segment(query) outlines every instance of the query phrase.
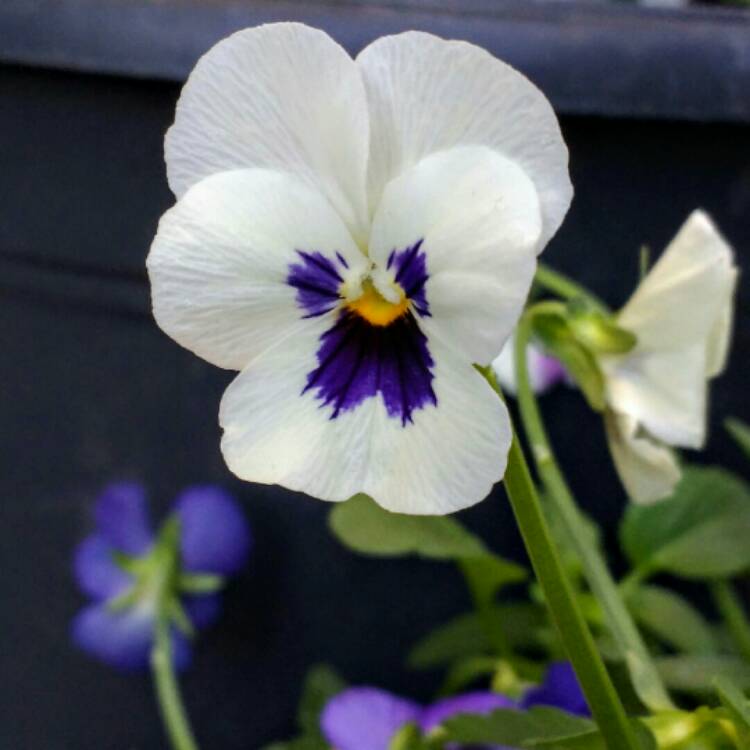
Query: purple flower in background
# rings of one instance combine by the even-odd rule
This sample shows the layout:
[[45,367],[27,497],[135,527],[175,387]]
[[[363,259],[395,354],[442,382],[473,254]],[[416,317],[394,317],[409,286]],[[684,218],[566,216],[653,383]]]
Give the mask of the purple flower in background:
[[216,486],[187,487],[176,499],[170,515],[157,534],[153,533],[148,518],[144,488],[137,484],[120,483],[107,486],[95,505],[95,531],[80,544],[76,552],[74,565],[75,577],[82,591],[94,600],[76,616],[72,624],[72,637],[77,646],[104,662],[120,669],[129,671],[147,668],[158,607],[165,606],[171,623],[173,657],[178,668],[184,668],[189,662],[191,651],[188,639],[194,630],[204,628],[213,623],[219,614],[224,577],[237,571],[246,561],[252,542],[249,529],[242,513],[233,498]]
[[337,750],[387,750],[395,734],[408,723],[416,724],[423,732],[427,733],[448,719],[461,714],[485,715],[495,710],[505,708],[524,710],[539,705],[552,706],[577,715],[588,716],[589,711],[572,667],[566,661],[551,665],[542,684],[528,690],[520,700],[516,701],[501,694],[484,691],[473,692],[444,699],[426,707],[379,689],[370,687],[354,687],[344,691],[329,701],[321,716],[321,730],[327,742]]

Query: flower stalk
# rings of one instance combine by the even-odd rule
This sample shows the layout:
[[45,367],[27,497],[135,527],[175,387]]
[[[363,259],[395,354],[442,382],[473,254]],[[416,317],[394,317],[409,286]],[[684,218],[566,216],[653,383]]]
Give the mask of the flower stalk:
[[[543,590],[551,616],[569,658],[573,665],[593,715],[601,731],[609,750],[638,750],[639,746],[635,734],[581,612],[573,590],[551,537],[527,463],[518,439],[514,437],[510,451],[504,480],[507,492],[537,578]],[[481,370],[489,383],[502,399],[502,395],[490,367]]]
[[623,650],[641,700],[652,710],[670,710],[674,707],[641,636],[626,607],[617,586],[598,550],[591,544],[575,501],[555,458],[528,375],[526,360],[526,349],[530,342],[534,309],[530,308],[522,317],[517,330],[515,356],[517,395],[521,418],[538,474],[551,500],[556,506],[565,530],[582,564],[585,575],[594,594],[602,607],[608,627]]

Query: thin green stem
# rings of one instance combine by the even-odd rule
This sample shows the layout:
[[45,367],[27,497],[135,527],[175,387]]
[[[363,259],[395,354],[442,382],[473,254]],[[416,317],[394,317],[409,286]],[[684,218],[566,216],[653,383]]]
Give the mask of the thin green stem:
[[590,587],[603,609],[607,625],[623,651],[624,656],[630,667],[635,686],[641,698],[648,707],[655,710],[667,710],[674,707],[642,638],[619,592],[618,587],[597,548],[591,544],[580,513],[557,462],[544,426],[536,398],[529,381],[526,354],[531,335],[531,316],[527,313],[522,318],[516,333],[515,359],[518,403],[523,424],[537,471],[550,499],[555,505],[565,530],[581,562]]
[[595,308],[604,313],[609,313],[609,308],[605,303],[587,289],[563,274],[539,263],[535,276],[535,282],[549,291],[565,299],[583,298]]
[[198,746],[193,736],[184,706],[181,699],[178,682],[175,675],[168,619],[162,614],[157,617],[154,645],[151,656],[151,663],[162,720],[174,750],[198,750]]
[[[550,615],[562,643],[579,679],[590,708],[609,750],[638,750],[639,746],[631,725],[581,612],[574,592],[551,536],[527,463],[518,439],[514,437],[509,454],[504,483],[522,536],[538,581],[543,591]],[[483,373],[496,392],[502,397],[492,371],[488,367]]]
[[730,581],[721,580],[710,583],[710,590],[717,608],[740,654],[746,659],[750,660],[750,622],[738,595]]

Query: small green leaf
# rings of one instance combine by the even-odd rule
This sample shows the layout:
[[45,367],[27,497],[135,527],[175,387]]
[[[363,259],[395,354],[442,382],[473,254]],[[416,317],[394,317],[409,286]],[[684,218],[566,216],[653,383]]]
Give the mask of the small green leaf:
[[514,562],[509,561],[492,554],[487,554],[480,557],[472,557],[461,559],[460,564],[475,601],[480,608],[486,607],[492,603],[498,591],[505,586],[522,582],[526,580],[528,576],[526,569]]
[[222,589],[225,585],[225,580],[222,576],[209,574],[182,573],[179,577],[178,585],[180,590],[192,594],[200,594],[213,593]]
[[643,585],[628,595],[627,601],[628,607],[637,621],[656,636],[664,643],[679,651],[691,653],[714,653],[718,649],[711,626],[697,609],[685,599],[671,590],[659,586]]
[[330,699],[345,689],[346,685],[336,672],[326,665],[314,665],[308,672],[305,679],[297,717],[298,725],[305,735],[320,736],[319,718],[322,711]]
[[737,732],[745,747],[750,747],[750,703],[744,693],[732,681],[725,677],[719,677],[714,680],[714,686],[722,703],[731,716]]
[[[443,667],[471,657],[488,655],[491,645],[487,636],[482,617],[475,611],[457,617],[438,627],[418,642],[409,653],[407,663],[410,668],[422,670]],[[539,645],[538,631],[545,623],[543,607],[529,603],[521,603],[495,606],[491,609],[493,617],[511,646],[515,648],[527,648]]]
[[737,444],[743,451],[748,458],[750,458],[750,426],[737,418],[728,418],[724,423],[726,428]]
[[480,557],[489,553],[482,541],[453,519],[445,516],[415,516],[392,513],[383,509],[365,494],[359,494],[333,508],[329,516],[329,526],[336,537],[346,546],[359,553],[381,556],[396,556],[414,554],[433,559],[454,560],[469,557]]
[[440,695],[449,695],[457,693],[473,683],[479,678],[494,674],[498,668],[499,662],[497,658],[488,656],[474,656],[456,662],[448,670],[439,691]]
[[500,709],[484,716],[468,715],[458,716],[444,722],[441,738],[448,742],[467,744],[507,745],[520,748],[538,748],[540,741],[566,738],[595,730],[595,725],[590,721],[553,708],[537,707],[523,712],[511,709]]
[[644,506],[631,505],[626,512],[621,529],[621,541],[627,554],[638,570],[652,572],[662,571],[689,578],[701,579],[730,576],[741,572],[750,567],[750,544],[746,543],[750,535],[750,489],[744,481],[723,469],[687,467],[674,494],[669,498],[656,504]]
[[718,655],[680,655],[656,658],[657,667],[668,688],[694,694],[702,695],[712,692],[715,678],[724,678],[735,684],[742,690],[750,690],[750,663],[738,657]]

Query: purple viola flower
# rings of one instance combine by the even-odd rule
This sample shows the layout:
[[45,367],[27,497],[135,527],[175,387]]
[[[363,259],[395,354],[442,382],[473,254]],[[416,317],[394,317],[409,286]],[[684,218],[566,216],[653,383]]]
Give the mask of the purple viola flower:
[[337,750],[388,750],[391,741],[398,731],[408,724],[415,724],[426,734],[448,719],[461,714],[486,715],[497,709],[512,709],[525,710],[538,705],[551,706],[579,715],[588,716],[589,712],[585,699],[571,666],[564,661],[550,665],[543,683],[530,689],[517,701],[501,694],[485,691],[472,692],[444,699],[426,707],[374,687],[356,687],[345,690],[329,701],[321,715],[321,730],[327,742]]
[[79,588],[93,600],[74,619],[71,632],[74,644],[103,662],[125,671],[141,670],[147,667],[152,644],[156,616],[160,607],[165,607],[170,616],[173,658],[178,669],[188,665],[191,654],[189,637],[194,630],[205,628],[214,622],[220,612],[222,579],[241,568],[247,559],[252,543],[250,531],[242,513],[233,498],[216,486],[190,486],[177,497],[170,514],[158,534],[154,534],[149,522],[144,488],[134,483],[120,483],[107,486],[97,501],[94,514],[95,531],[78,546],[74,562],[74,572]]

